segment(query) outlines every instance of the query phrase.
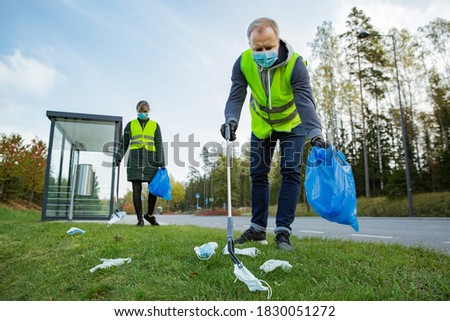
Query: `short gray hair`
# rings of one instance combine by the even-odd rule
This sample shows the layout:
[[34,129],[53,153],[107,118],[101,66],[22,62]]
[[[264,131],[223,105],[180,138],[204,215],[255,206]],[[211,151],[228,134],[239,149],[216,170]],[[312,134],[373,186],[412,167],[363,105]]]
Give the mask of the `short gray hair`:
[[254,20],[249,26],[247,30],[247,36],[250,41],[250,35],[255,29],[259,31],[261,31],[266,28],[271,27],[274,31],[278,39],[279,37],[279,30],[277,22],[270,18],[266,17],[262,17]]

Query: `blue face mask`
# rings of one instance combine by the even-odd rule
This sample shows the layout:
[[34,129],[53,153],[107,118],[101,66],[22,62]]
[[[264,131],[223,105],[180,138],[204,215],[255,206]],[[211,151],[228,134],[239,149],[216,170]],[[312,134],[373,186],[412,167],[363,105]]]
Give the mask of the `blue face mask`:
[[148,118],[148,113],[138,113],[137,115],[139,119],[144,120],[147,118]]
[[278,53],[274,50],[268,50],[270,51],[260,52],[253,52],[253,58],[256,63],[260,66],[264,68],[268,68],[272,66],[278,58]]

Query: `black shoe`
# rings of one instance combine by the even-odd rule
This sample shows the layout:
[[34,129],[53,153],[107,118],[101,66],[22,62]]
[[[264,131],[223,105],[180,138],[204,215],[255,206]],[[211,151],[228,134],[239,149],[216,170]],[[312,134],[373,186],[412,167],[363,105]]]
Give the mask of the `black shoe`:
[[259,243],[263,244],[267,244],[266,237],[266,232],[258,231],[253,228],[250,228],[243,232],[243,233],[240,237],[234,240],[235,245],[236,244],[242,244],[246,242],[253,241],[259,242]]
[[145,215],[144,216],[145,220],[147,220],[151,225],[155,226],[159,226],[159,223],[157,222],[155,217],[153,216],[155,215],[150,216],[147,214]]
[[289,239],[290,235],[288,232],[278,232],[275,237],[276,247],[282,250],[291,251],[295,250],[294,249]]
[[138,226],[142,226],[140,227],[144,226],[144,221],[143,220],[139,220],[137,224],[135,225]]

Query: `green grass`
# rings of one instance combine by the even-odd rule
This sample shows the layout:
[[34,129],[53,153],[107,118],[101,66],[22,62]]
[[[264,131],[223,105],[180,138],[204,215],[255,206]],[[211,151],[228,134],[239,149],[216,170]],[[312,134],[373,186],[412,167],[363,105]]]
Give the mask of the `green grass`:
[[[408,217],[409,213],[408,201],[406,197],[402,198],[390,199],[386,197],[376,197],[372,198],[360,197],[357,202],[358,206],[358,215],[362,216],[381,217],[397,216]],[[413,200],[414,214],[418,217],[450,217],[450,192],[442,192],[438,193],[431,193],[413,194]]]
[[[210,241],[217,241],[221,250],[226,244],[226,231],[222,229],[212,229],[189,226],[167,226],[138,228],[130,225],[114,225],[109,228],[105,224],[65,222],[40,222],[39,212],[11,210],[0,206],[0,300],[69,300],[73,301],[84,300],[152,301],[163,300],[173,301],[196,300],[266,300],[266,292],[250,292],[241,281],[234,282],[233,265],[229,257],[218,253],[206,262],[198,260],[193,250],[195,246]],[[268,245],[250,244],[259,248],[263,252],[256,258],[241,256],[244,265],[258,277],[268,282],[273,290],[272,300],[294,301],[311,300],[419,300],[448,301],[450,296],[450,255],[420,248],[408,248],[398,245],[389,245],[330,240],[315,238],[293,238],[295,252],[289,253],[276,250],[271,238]],[[294,266],[289,273],[279,269],[265,274],[258,268],[268,259],[288,260]],[[120,258],[131,257],[132,263],[90,273],[89,269],[100,263],[100,258]],[[67,236],[66,232],[72,225],[87,231],[82,235]]]
[[[371,217],[409,217],[409,212],[408,199],[405,197],[392,199],[385,197],[359,197],[357,200],[357,206],[358,216]],[[450,192],[438,192],[434,193],[429,193],[413,194],[413,201],[414,213],[416,217],[450,217]],[[296,216],[317,216],[311,208],[309,212],[305,203],[298,203],[296,211]],[[277,205],[269,207],[269,215],[275,215],[277,210]],[[251,213],[251,209],[247,209],[244,213]]]

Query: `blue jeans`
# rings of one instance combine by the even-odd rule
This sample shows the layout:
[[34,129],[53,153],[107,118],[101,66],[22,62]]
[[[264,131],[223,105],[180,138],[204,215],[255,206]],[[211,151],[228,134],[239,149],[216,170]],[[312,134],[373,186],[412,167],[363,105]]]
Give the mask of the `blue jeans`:
[[306,133],[301,123],[289,133],[281,132],[273,132],[269,138],[263,140],[259,139],[252,133],[250,147],[250,174],[252,185],[252,217],[250,226],[259,231],[266,231],[268,216],[270,189],[268,175],[270,171],[272,158],[275,148],[278,139],[280,142],[280,148],[281,158],[280,165],[282,178],[282,182],[278,197],[278,206],[276,216],[276,224],[275,233],[282,231],[291,232],[291,225],[294,220],[297,203],[299,198],[301,185],[300,172],[302,160],[302,152],[305,141]]

